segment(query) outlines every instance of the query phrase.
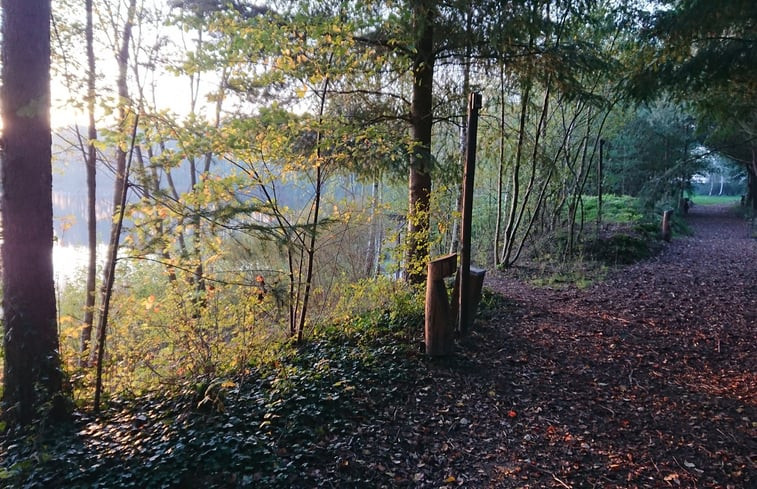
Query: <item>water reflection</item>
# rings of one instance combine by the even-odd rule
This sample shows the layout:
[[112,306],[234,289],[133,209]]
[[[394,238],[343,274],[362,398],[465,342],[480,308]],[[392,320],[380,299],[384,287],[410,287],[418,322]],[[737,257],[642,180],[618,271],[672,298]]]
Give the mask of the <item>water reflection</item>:
[[[53,245],[53,260],[55,281],[59,286],[68,285],[79,285],[84,286],[86,282],[86,271],[88,260],[88,249],[86,246],[74,245],[61,245],[57,243]],[[106,245],[102,244],[97,246],[97,257],[98,269],[102,265],[107,249]]]

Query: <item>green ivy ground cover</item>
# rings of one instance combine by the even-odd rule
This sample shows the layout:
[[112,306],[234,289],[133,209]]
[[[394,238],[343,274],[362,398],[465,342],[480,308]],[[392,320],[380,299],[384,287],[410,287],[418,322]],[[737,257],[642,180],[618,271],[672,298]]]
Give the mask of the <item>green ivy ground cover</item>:
[[0,486],[31,488],[98,488],[289,487],[292,481],[304,481],[315,473],[310,466],[315,447],[333,434],[348,433],[356,423],[393,399],[401,383],[412,377],[404,322],[385,314],[373,319],[360,318],[341,330],[336,328],[303,345],[283,348],[277,359],[233,377],[222,379],[202,379],[176,393],[158,394],[116,402],[100,417],[78,413],[69,424],[23,433],[6,433],[0,448]]

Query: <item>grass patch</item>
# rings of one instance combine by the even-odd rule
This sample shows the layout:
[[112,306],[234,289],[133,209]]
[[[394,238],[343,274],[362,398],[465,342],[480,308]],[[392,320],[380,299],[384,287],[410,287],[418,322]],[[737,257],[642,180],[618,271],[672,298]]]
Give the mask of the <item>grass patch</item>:
[[692,202],[696,205],[708,206],[711,205],[740,205],[740,196],[716,196],[696,195],[691,198]]

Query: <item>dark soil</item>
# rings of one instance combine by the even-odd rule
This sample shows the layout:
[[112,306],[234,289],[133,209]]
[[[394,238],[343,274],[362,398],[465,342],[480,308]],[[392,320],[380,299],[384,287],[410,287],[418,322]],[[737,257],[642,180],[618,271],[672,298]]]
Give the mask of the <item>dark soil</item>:
[[495,273],[487,277],[488,288],[505,298],[489,317],[479,321],[451,359],[426,361],[427,369],[408,381],[406,396],[376,413],[366,413],[351,435],[330,440],[312,457],[321,462],[311,475],[325,487],[613,488],[653,487],[744,488],[757,486],[757,241],[748,238],[748,227],[725,208],[697,206],[687,216],[694,236],[676,237],[655,259],[613,270],[605,280],[589,288],[536,288]]

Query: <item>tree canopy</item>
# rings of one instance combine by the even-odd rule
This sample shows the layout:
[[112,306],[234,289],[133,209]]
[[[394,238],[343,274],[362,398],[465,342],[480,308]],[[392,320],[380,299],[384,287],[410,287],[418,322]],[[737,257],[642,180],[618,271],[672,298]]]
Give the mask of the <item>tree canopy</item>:
[[[725,155],[717,162],[733,161],[732,186],[757,207],[755,2],[686,0],[647,2],[536,0],[309,1],[177,0],[166,2],[93,0],[86,2],[57,2],[52,6],[53,34],[44,47],[52,53],[53,111],[86,111],[87,131],[77,124],[56,130],[54,152],[58,182],[82,181],[55,187],[54,204],[74,202],[86,181],[88,266],[86,291],[60,286],[58,300],[60,337],[52,335],[41,348],[52,362],[59,351],[81,399],[135,392],[243,368],[270,342],[305,342],[309,336],[371,309],[412,309],[402,293],[423,282],[430,258],[458,251],[463,153],[467,135],[466,102],[473,91],[482,95],[473,219],[473,261],[484,267],[511,269],[573,263],[579,259],[623,261],[615,232],[642,248],[655,239],[660,213],[688,202],[697,181],[714,172],[708,154]],[[14,80],[27,84],[17,64],[3,63],[5,139],[21,126],[9,104]],[[49,155],[38,154],[43,188],[4,182],[4,199],[17,189],[50,200]],[[65,240],[78,224],[61,204],[54,220],[46,214],[38,221]],[[16,238],[32,244],[12,223],[29,220],[21,211],[4,205],[6,247]],[[6,320],[6,363],[24,355],[12,344],[14,327]],[[96,250],[101,243],[110,245],[106,263],[98,265]],[[5,396],[18,391],[8,364]],[[32,273],[50,293],[48,270]],[[4,175],[8,174],[13,149],[6,140]],[[47,316],[54,317],[54,297],[48,294]],[[49,55],[41,50],[27,55],[38,62]],[[21,48],[4,38],[3,52]],[[50,83],[48,74],[35,72],[41,82]],[[15,270],[6,256],[4,274]],[[53,238],[44,234],[45,254]]]

